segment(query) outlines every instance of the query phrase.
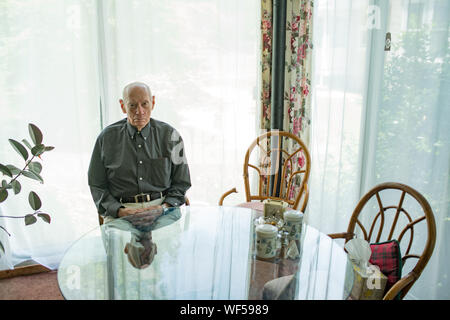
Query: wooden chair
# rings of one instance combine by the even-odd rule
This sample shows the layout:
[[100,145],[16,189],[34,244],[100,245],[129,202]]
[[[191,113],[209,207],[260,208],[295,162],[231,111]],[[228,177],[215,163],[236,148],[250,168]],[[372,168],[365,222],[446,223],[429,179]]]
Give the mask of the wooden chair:
[[[292,209],[298,209],[301,198],[303,198],[303,202],[300,210],[304,213],[308,200],[309,194],[307,186],[311,168],[311,160],[309,152],[303,141],[296,136],[288,132],[274,130],[265,133],[256,138],[249,147],[246,153],[243,168],[243,173],[246,197],[246,203],[238,205],[262,210],[261,201],[266,199],[281,200],[287,202]],[[258,190],[257,194],[251,194],[249,174],[249,168],[255,169],[258,174]],[[219,205],[223,205],[224,200],[229,194],[238,192],[235,187],[223,194],[219,201]],[[253,206],[253,200],[260,201],[257,206]],[[250,161],[257,161],[260,165],[251,164]],[[251,159],[251,155],[256,155],[256,159]],[[288,152],[288,148],[293,152]]]
[[[436,237],[436,228],[434,216],[431,208],[428,202],[418,191],[404,184],[392,182],[387,182],[378,185],[371,189],[358,203],[351,217],[347,232],[328,235],[334,239],[343,238],[347,242],[355,236],[355,229],[357,225],[361,229],[364,239],[370,243],[373,242],[387,241],[395,239],[400,243],[400,247],[403,254],[402,259],[402,268],[407,259],[414,258],[418,259],[413,269],[393,285],[383,298],[385,300],[393,300],[400,292],[400,297],[403,298],[421,274],[428,262],[434,249]],[[414,238],[414,226],[423,221],[426,225],[426,241],[424,241],[424,248],[421,255],[410,253]],[[380,193],[385,190],[399,190],[400,198],[396,204],[387,206],[383,203]],[[369,216],[374,217],[368,233],[362,222],[362,212],[365,207],[371,211]],[[408,221],[401,231],[396,238],[394,232],[399,219]],[[412,203],[418,216],[413,215],[405,209],[406,201],[412,200],[407,207],[409,209]],[[408,231],[409,231],[410,238],[405,251],[405,243],[401,242]],[[388,219],[393,221],[388,233],[384,229],[385,223]],[[374,213],[370,205],[366,206],[371,199],[377,207]],[[388,215],[392,213],[396,214],[393,217]],[[378,231],[375,235],[376,226],[378,226]],[[416,235],[422,236],[418,232]],[[382,237],[387,234],[387,238]]]

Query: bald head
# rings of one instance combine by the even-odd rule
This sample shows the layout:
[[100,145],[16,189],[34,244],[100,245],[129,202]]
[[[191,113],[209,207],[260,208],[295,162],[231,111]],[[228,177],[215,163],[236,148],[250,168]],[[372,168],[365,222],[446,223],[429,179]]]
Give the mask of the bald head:
[[140,87],[145,89],[149,97],[152,97],[151,91],[148,85],[142,82],[133,82],[131,83],[130,83],[124,87],[122,96],[124,101],[127,102],[129,98],[129,94],[131,90],[137,87]]

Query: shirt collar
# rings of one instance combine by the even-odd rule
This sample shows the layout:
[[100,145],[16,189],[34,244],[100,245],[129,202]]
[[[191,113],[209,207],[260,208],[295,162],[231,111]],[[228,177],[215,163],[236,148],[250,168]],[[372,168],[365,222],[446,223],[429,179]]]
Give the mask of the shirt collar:
[[[137,132],[138,132],[137,128],[130,124],[128,120],[127,119],[126,127],[127,125],[127,130],[131,138],[134,138]],[[147,138],[149,136],[150,130],[150,120],[149,123],[141,130],[141,134],[143,138]]]

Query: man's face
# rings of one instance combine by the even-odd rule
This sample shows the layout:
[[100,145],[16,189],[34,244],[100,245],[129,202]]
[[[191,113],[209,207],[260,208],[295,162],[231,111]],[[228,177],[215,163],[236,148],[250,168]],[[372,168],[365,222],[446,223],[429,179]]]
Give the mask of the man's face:
[[139,131],[149,123],[151,115],[154,105],[154,101],[145,88],[141,86],[136,86],[128,89],[128,96],[124,96],[124,100],[120,100],[121,107],[123,112],[127,114],[127,117],[130,124],[137,128]]

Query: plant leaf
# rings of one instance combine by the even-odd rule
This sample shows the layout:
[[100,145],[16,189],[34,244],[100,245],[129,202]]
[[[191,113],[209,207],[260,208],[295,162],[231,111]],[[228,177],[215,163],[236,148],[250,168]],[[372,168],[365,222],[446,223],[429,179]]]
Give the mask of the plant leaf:
[[34,156],[38,156],[42,154],[45,150],[45,145],[41,144],[34,146],[31,150],[31,152]]
[[3,165],[4,164],[0,164],[0,171],[4,174],[10,177],[12,177],[12,173],[8,167]]
[[11,182],[11,184],[13,188],[14,194],[16,194],[20,193],[21,189],[21,183],[20,185],[19,181],[15,180]]
[[31,151],[32,147],[31,145],[26,139],[22,139],[22,141]]
[[6,165],[6,166],[10,171],[13,175],[16,175],[20,173],[21,171],[21,170],[13,165]]
[[2,188],[5,189],[13,189],[13,185],[12,184],[7,182],[6,180],[2,180],[1,185]]
[[37,216],[41,218],[46,222],[50,224],[51,220],[51,219],[50,215],[49,215],[45,213],[40,213],[36,215],[39,215]]
[[42,170],[42,165],[38,162],[30,162],[28,166],[30,171],[31,171],[36,174],[40,174]]
[[27,177],[38,181],[42,183],[44,183],[44,181],[42,177],[38,174],[35,173],[31,171],[24,170],[23,172],[22,170],[22,174]]
[[25,225],[29,225],[33,224],[37,221],[36,217],[32,214],[27,214],[29,215],[26,215],[24,219],[25,221]]
[[24,146],[19,142],[13,139],[8,139],[10,143],[17,152],[23,157],[25,161],[28,159],[28,152]]
[[8,196],[8,194],[7,190],[2,188],[1,190],[0,188],[0,203],[4,201],[5,201]]
[[46,146],[45,149],[45,151],[50,151],[54,149],[56,147],[50,146]]
[[30,136],[35,145],[39,145],[42,143],[43,137],[42,133],[39,128],[35,125],[31,123],[28,126]]
[[35,210],[35,211],[40,209],[42,205],[41,201],[39,197],[35,192],[31,191],[29,194],[28,201],[29,199],[29,203],[32,209]]

